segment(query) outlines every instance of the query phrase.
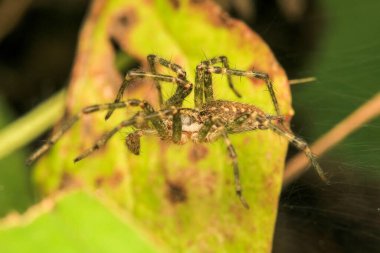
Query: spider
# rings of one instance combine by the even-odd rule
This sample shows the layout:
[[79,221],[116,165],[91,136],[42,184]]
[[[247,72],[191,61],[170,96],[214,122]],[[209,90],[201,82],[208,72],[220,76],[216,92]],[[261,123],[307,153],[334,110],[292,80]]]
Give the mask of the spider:
[[[113,103],[98,104],[85,107],[79,113],[68,120],[53,134],[49,140],[32,154],[27,161],[29,165],[49,150],[73,124],[79,120],[83,115],[101,111],[108,111],[105,117],[106,121],[111,116],[114,110],[129,107],[141,107],[140,111],[130,118],[121,122],[115,127],[101,136],[94,145],[75,158],[73,162],[78,162],[105,145],[110,138],[121,129],[127,127],[132,127],[136,129],[126,137],[126,146],[133,154],[138,155],[140,151],[140,138],[145,135],[157,135],[163,140],[171,141],[177,144],[183,144],[190,141],[195,143],[210,142],[222,138],[226,145],[229,157],[232,162],[235,187],[235,191],[243,206],[248,210],[249,206],[243,195],[236,152],[229,138],[229,134],[258,130],[271,130],[284,137],[297,148],[305,153],[321,178],[327,182],[325,175],[311,151],[306,142],[292,133],[283,123],[283,117],[280,112],[277,100],[268,74],[260,72],[231,69],[225,56],[215,57],[201,62],[196,68],[194,94],[194,100],[195,108],[183,108],[182,104],[185,98],[189,96],[193,88],[193,84],[186,79],[186,73],[182,67],[176,64],[155,55],[148,55],[147,58],[151,72],[145,72],[137,70],[132,70],[127,73]],[[212,81],[212,74],[223,74],[227,76],[228,85],[238,98],[242,96],[235,88],[232,81],[232,76],[241,76],[261,79],[265,81],[270,94],[276,115],[270,115],[253,105],[236,102],[219,100],[214,100]],[[159,110],[155,110],[151,104],[143,100],[134,99],[122,100],[125,89],[130,85],[133,80],[140,78],[152,78],[158,92]],[[176,92],[164,102],[160,82],[167,82],[176,84]],[[159,64],[175,72],[176,76],[158,74],[155,67]],[[218,62],[221,66],[215,66]]]

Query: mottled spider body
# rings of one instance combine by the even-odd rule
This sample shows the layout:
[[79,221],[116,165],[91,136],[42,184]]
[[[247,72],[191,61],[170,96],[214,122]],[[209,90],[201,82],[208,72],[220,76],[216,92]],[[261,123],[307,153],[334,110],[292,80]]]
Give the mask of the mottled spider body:
[[[253,71],[243,71],[230,68],[226,57],[222,56],[203,61],[197,66],[194,91],[194,100],[195,108],[186,108],[182,107],[183,100],[193,91],[193,84],[187,80],[185,71],[178,65],[154,55],[148,55],[147,59],[151,70],[150,72],[136,71],[132,70],[127,73],[114,102],[110,103],[89,106],[63,124],[61,128],[53,134],[49,141],[31,155],[27,162],[31,163],[42,155],[76,122],[84,115],[100,111],[108,111],[104,119],[111,117],[114,110],[129,107],[140,107],[141,111],[137,112],[134,116],[122,122],[99,138],[91,148],[85,151],[73,160],[76,162],[86,157],[106,144],[113,135],[125,127],[133,127],[134,131],[127,136],[126,145],[132,153],[138,155],[140,151],[140,138],[145,135],[157,135],[163,140],[181,144],[188,142],[200,143],[213,141],[222,138],[226,144],[229,156],[232,162],[235,181],[235,190],[243,205],[247,208],[249,207],[242,195],[237,157],[235,150],[229,139],[228,135],[243,132],[258,130],[271,130],[284,137],[293,145],[304,152],[323,180],[327,181],[320,167],[305,141],[295,136],[283,123],[283,116],[281,116],[276,96],[268,75],[264,73]],[[231,76],[242,76],[264,80],[269,90],[276,114],[272,115],[267,114],[257,107],[253,105],[230,101],[215,100],[213,95],[212,74],[226,74],[229,86],[236,96],[241,96],[234,87]],[[146,101],[134,99],[122,100],[124,92],[134,79],[149,78],[154,80],[158,93],[158,98],[160,109],[156,110]],[[177,88],[173,95],[164,101],[161,90],[160,82],[167,82],[176,84]],[[155,67],[156,63],[175,71],[176,76],[158,74]],[[223,66],[214,66],[219,63]]]
[[268,121],[272,119],[282,119],[282,116],[276,117],[267,116],[262,110],[253,105],[246,104],[235,102],[216,100],[205,105],[200,112],[201,115],[214,115],[215,120],[218,120],[226,129],[228,133],[237,133],[255,130],[258,129],[268,129]]
[[[282,116],[276,117],[267,115],[260,109],[252,105],[235,102],[217,100],[206,104],[200,109],[183,108],[179,109],[182,127],[181,132],[182,133],[181,138],[178,144],[184,144],[188,142],[200,143],[205,142],[212,142],[220,138],[222,131],[225,129],[227,133],[238,133],[260,129],[264,130],[269,128],[269,122],[272,121],[281,120]],[[168,131],[169,134],[164,138],[170,141],[173,137],[173,117],[168,117],[163,120],[164,126]],[[151,134],[159,135],[155,129],[145,125],[145,128],[137,125],[133,126],[143,133],[138,135],[140,136]],[[127,143],[128,147],[133,146],[128,144],[130,139],[127,139]],[[135,139],[131,139],[131,141],[136,141]],[[130,150],[135,153],[134,149]]]

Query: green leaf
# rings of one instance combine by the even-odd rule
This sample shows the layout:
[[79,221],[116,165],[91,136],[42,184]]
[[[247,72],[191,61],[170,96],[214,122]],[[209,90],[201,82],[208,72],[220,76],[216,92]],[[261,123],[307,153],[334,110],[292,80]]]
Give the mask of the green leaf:
[[62,252],[111,252],[115,253],[120,252],[139,252],[144,253],[157,252],[152,245],[148,244],[148,241],[143,232],[137,230],[135,224],[124,216],[123,218],[114,211],[112,212],[113,207],[101,202],[94,197],[81,192],[75,192],[55,198],[48,198],[21,216],[12,215],[2,221],[0,232],[0,251],[10,253],[15,252],[53,252],[57,253]]
[[[203,145],[188,144],[180,146],[161,141],[155,137],[142,137],[141,156],[134,156],[127,151],[123,141],[126,135],[124,130],[110,141],[105,148],[77,164],[72,163],[74,158],[93,144],[100,134],[130,116],[133,112],[119,111],[106,123],[102,113],[88,116],[69,131],[35,169],[34,177],[42,193],[47,194],[68,186],[81,186],[92,190],[97,189],[116,201],[121,206],[143,227],[174,252],[270,252],[287,145],[287,141],[270,131],[259,131],[230,136],[237,151],[244,193],[250,205],[250,210],[244,209],[235,195],[232,168],[223,140]],[[128,54],[146,66],[145,58],[147,54],[153,53],[179,64],[187,70],[189,80],[193,80],[195,67],[201,61],[211,57],[223,55],[228,57],[233,68],[245,70],[252,69],[268,73],[274,82],[282,114],[290,118],[293,113],[290,104],[290,93],[286,74],[276,61],[266,44],[244,24],[227,16],[215,5],[208,1],[155,1],[99,0],[94,2],[81,33],[77,57],[68,93],[67,104],[69,113],[76,113],[84,106],[112,101],[122,80],[115,66],[115,53],[111,44],[111,38]],[[224,76],[215,76],[213,85],[217,99],[232,100],[256,105],[268,113],[275,112],[265,85],[263,81],[234,78],[235,85],[243,95],[242,99],[237,99],[228,87]],[[126,97],[145,99],[157,105],[155,89],[150,82],[138,83],[126,93]],[[164,94],[167,98],[176,88],[171,84],[165,84]],[[185,102],[185,106],[193,107],[192,94]],[[170,73],[169,69],[160,69],[161,73]]]

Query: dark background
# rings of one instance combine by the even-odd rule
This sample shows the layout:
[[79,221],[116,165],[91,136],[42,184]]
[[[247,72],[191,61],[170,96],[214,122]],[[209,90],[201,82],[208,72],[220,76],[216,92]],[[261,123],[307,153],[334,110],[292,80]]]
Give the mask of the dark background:
[[[317,78],[316,82],[292,87],[293,103],[296,113],[292,126],[293,131],[312,143],[380,90],[380,0],[357,1],[301,0],[224,1],[220,2],[231,15],[243,19],[266,40],[287,72],[290,79],[313,76]],[[306,174],[283,190],[275,234],[274,252],[380,252],[380,119],[374,119],[340,143],[320,159],[322,166],[331,176],[332,186],[323,185],[312,170]],[[30,110],[66,85],[74,56],[78,32],[89,4],[87,0],[22,0],[18,1],[8,0],[0,5],[1,20],[0,27],[0,126],[4,126]],[[22,211],[35,201],[29,177],[29,171],[23,164],[26,155],[33,148],[33,144],[29,147],[14,153],[0,161],[0,216],[12,210]],[[14,2],[13,7],[4,12],[5,2]],[[289,156],[295,153],[291,148]]]

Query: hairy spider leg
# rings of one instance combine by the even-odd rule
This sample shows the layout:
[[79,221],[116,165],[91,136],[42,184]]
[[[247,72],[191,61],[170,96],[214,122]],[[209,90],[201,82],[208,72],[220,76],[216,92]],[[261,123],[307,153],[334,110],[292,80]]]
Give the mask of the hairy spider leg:
[[[229,69],[229,65],[227,57],[223,56],[218,56],[202,62],[196,67],[195,82],[194,99],[194,103],[196,108],[201,108],[206,100],[206,103],[210,101],[214,101],[213,89],[212,84],[212,78],[211,73],[207,71],[207,68],[212,65],[219,63],[222,63],[223,67]],[[237,97],[241,97],[240,93],[236,89],[233,84],[231,75],[227,75],[229,88],[234,92]]]
[[[314,167],[321,178],[324,181],[328,184],[329,183],[315,156],[313,154],[305,141],[300,138],[296,136],[286,129],[283,129],[283,125],[280,127],[276,125],[273,121],[279,121],[283,119],[281,115],[280,116],[268,115],[261,115],[254,112],[252,113],[239,115],[234,121],[234,125],[238,126],[242,124],[246,121],[250,119],[254,119],[253,126],[257,129],[265,130],[270,129],[281,136],[283,136],[293,145],[300,150],[304,152],[309,159],[313,167]],[[245,208],[250,208],[242,193],[242,188],[240,180],[240,176],[236,152],[229,138],[227,133],[228,131],[223,124],[219,122],[218,117],[212,117],[205,121],[204,125],[200,130],[198,136],[198,141],[203,142],[208,133],[209,133],[214,125],[219,128],[215,131],[220,133],[223,137],[228,150],[229,156],[232,161],[233,165],[234,176],[235,182],[235,191],[241,202]]]
[[[216,56],[218,57],[214,57],[208,60],[202,61],[200,65],[203,66],[207,66],[214,65],[218,63],[222,63],[222,66],[225,68],[230,69],[229,63],[228,62],[228,58],[225,56]],[[231,75],[227,75],[228,84],[230,88],[235,94],[236,96],[240,98],[241,96],[241,95],[236,89],[233,83]],[[200,68],[204,68],[206,67],[202,67]]]
[[[181,79],[186,82],[188,82],[186,78],[186,73],[184,69],[180,66],[165,59],[152,54],[147,56],[147,59],[152,73],[156,74],[156,64],[159,64],[165,67],[170,69],[177,74],[177,78]],[[154,79],[154,82],[158,91],[159,101],[161,110],[164,107],[175,105],[176,106],[181,106],[184,99],[191,93],[188,93],[179,86],[178,87],[174,95],[165,102],[163,100],[162,90],[158,79]],[[182,131],[182,125],[181,118],[180,114],[174,114],[173,117],[173,132],[172,139],[174,143],[179,143],[181,139]]]
[[240,125],[244,123],[247,119],[255,119],[255,122],[252,124],[256,124],[257,129],[263,130],[270,129],[281,136],[285,137],[291,144],[301,151],[303,151],[308,158],[322,180],[328,184],[330,183],[326,177],[325,173],[320,166],[315,156],[311,151],[307,143],[302,139],[293,134],[291,131],[282,124],[276,125],[274,122],[282,123],[283,116],[271,115],[261,115],[254,112],[250,114],[244,114],[238,117],[234,120],[236,125]]
[[[175,94],[171,97],[170,97],[166,103],[167,105],[181,107],[183,100],[191,93],[192,87],[192,83],[186,80],[168,75],[155,74],[153,73],[133,70],[128,72],[125,77],[123,82],[114,101],[114,103],[120,102],[123,96],[125,90],[129,85],[132,80],[138,78],[151,78],[157,81],[162,81],[177,84],[177,88]],[[105,117],[106,120],[111,116],[114,110],[111,108],[107,113]]]
[[230,159],[232,160],[234,177],[235,187],[235,191],[241,202],[243,206],[247,209],[249,209],[249,206],[247,202],[243,196],[242,186],[241,185],[239,169],[238,165],[237,156],[235,149],[232,144],[227,134],[226,130],[225,129],[222,133],[223,138],[226,145]]
[[[148,102],[135,99],[130,99],[130,100],[114,103],[110,103],[94,105],[88,106],[82,109],[82,111],[72,117],[64,123],[61,128],[56,131],[47,142],[38,149],[27,159],[26,164],[30,165],[36,160],[44,154],[64,135],[83,115],[105,110],[114,109],[118,109],[130,106],[142,108],[147,114],[155,113],[154,109]],[[161,118],[152,118],[151,121],[154,126],[161,137],[164,137],[168,135],[168,132],[164,123]]]
[[161,119],[165,118],[170,115],[176,114],[178,110],[177,108],[173,106],[173,107],[154,112],[148,115],[144,115],[138,113],[131,118],[127,120],[124,120],[111,130],[102,135],[100,139],[98,139],[94,145],[90,148],[85,151],[73,160],[75,161],[73,162],[77,162],[85,158],[95,151],[99,149],[105,145],[112,136],[123,128],[135,125],[143,122],[149,120],[157,119]]
[[238,165],[237,156],[235,149],[232,144],[228,136],[227,131],[224,125],[220,122],[218,117],[212,117],[205,121],[204,125],[202,127],[199,131],[198,138],[198,142],[204,142],[207,135],[211,130],[213,126],[218,128],[215,130],[216,134],[221,134],[218,136],[222,136],[227,147],[228,154],[232,162],[233,168],[235,187],[235,191],[241,202],[243,206],[247,209],[249,209],[249,205],[243,196],[243,192],[240,179],[240,174]]
[[199,130],[198,135],[198,142],[204,142],[207,135],[210,131],[212,127],[214,124],[213,120],[210,118],[206,120],[203,125]]
[[31,154],[26,161],[26,165],[29,166],[35,161],[49,150],[61,137],[65,132],[69,129],[79,120],[79,116],[75,115],[68,120],[62,125],[60,129],[59,129],[51,136],[49,140]]
[[[200,108],[203,106],[204,102],[204,88],[205,78],[209,78],[210,77],[205,77],[206,74],[210,75],[211,74],[207,73],[201,69],[197,69],[199,68],[197,67],[195,75],[195,79],[194,98],[194,104],[195,108]],[[210,95],[213,96],[213,94]]]
[[303,151],[306,156],[310,159],[311,164],[317,172],[321,179],[327,184],[329,184],[329,181],[326,176],[325,173],[320,166],[315,156],[310,149],[306,141],[305,141],[299,137],[295,136],[290,130],[286,129],[285,130],[283,125],[278,126],[271,121],[274,120],[278,120],[278,118],[277,117],[269,116],[264,116],[257,115],[257,119],[260,123],[262,125],[266,128],[262,128],[265,129],[269,128],[270,129],[281,136],[285,137],[291,144],[301,151]]
[[[151,54],[147,56],[147,60],[150,68],[150,70],[153,74],[157,74],[156,68],[156,64],[159,64],[165,67],[170,69],[177,74],[177,77],[181,79],[186,80],[186,73],[182,67],[178,65],[156,55]],[[158,92],[158,96],[160,108],[162,109],[164,105],[163,97],[162,92],[161,86],[158,80],[154,80],[155,85]],[[170,106],[170,105],[171,104],[167,105]]]
[[211,73],[218,74],[225,74],[229,76],[243,76],[251,78],[257,78],[265,81],[265,82],[270,93],[271,98],[275,109],[276,115],[278,116],[282,115],[280,113],[278,102],[274,91],[272,82],[268,75],[268,74],[260,72],[252,71],[245,71],[215,66],[206,66],[206,71]]

